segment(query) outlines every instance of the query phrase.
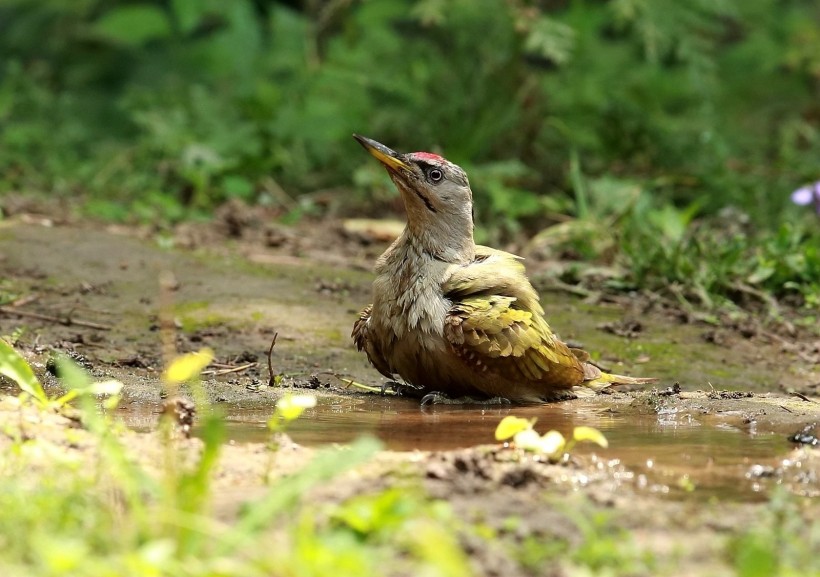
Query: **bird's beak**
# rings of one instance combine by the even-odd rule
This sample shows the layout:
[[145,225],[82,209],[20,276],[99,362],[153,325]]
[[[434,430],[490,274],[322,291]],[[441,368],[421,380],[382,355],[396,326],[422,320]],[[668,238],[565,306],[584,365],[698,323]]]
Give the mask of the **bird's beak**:
[[404,161],[402,155],[386,146],[376,141],[369,138],[354,134],[353,136],[367,151],[384,165],[389,170],[393,171],[406,170],[410,170],[410,166]]

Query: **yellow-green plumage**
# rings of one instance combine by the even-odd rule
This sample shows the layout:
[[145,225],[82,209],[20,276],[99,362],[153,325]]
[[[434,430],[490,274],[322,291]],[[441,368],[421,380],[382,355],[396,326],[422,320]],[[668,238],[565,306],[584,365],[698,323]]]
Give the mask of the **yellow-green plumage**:
[[371,140],[357,137],[367,150],[384,163],[402,195],[408,212],[408,227],[377,262],[372,305],[365,308],[354,325],[353,338],[358,348],[365,351],[371,363],[386,377],[400,377],[424,392],[438,391],[453,396],[501,396],[516,402],[537,402],[572,397],[579,389],[594,390],[614,383],[635,384],[655,381],[605,374],[589,362],[589,354],[568,347],[556,338],[546,321],[537,294],[527,278],[521,260],[512,254],[473,244],[472,199],[467,178],[460,168],[437,156],[424,153],[401,155]]

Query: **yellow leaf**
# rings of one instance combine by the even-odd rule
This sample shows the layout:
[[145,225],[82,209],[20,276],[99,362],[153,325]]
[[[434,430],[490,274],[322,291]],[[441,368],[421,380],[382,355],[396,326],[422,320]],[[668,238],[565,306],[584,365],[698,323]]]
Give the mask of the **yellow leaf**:
[[541,438],[535,430],[531,428],[527,428],[515,434],[513,438],[516,447],[528,451],[540,451],[540,446]]
[[564,436],[559,431],[551,430],[544,435],[539,439],[538,450],[542,453],[548,455],[555,455],[563,451],[566,443]]
[[607,448],[608,446],[608,442],[605,436],[598,430],[594,428],[585,426],[580,426],[574,428],[573,435],[573,439],[578,442],[587,441],[595,443],[602,447]]
[[287,394],[280,399],[276,404],[276,410],[282,418],[287,422],[294,420],[299,417],[303,413],[305,409],[315,407],[317,403],[316,397],[309,395],[293,395]]
[[520,432],[532,428],[536,420],[535,418],[530,420],[509,415],[500,420],[495,432],[495,439],[498,441],[502,441],[513,437]]
[[167,383],[176,384],[180,384],[191,380],[198,377],[203,369],[214,360],[214,352],[209,348],[203,348],[200,351],[183,355],[176,358],[172,361],[165,371],[163,377]]

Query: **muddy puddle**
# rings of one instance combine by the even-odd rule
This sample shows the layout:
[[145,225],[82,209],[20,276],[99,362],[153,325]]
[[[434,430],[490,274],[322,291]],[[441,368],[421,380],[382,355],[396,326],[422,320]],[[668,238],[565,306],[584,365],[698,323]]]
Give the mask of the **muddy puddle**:
[[[723,499],[749,501],[764,500],[771,483],[757,472],[773,470],[794,449],[784,433],[769,430],[758,432],[754,423],[739,414],[727,416],[707,415],[694,416],[686,410],[668,409],[656,414],[635,414],[629,411],[619,412],[599,404],[567,403],[535,407],[436,406],[421,408],[416,400],[363,395],[359,397],[320,398],[317,407],[309,410],[287,432],[298,444],[315,447],[336,443],[348,443],[363,435],[375,436],[391,451],[445,451],[494,443],[494,431],[499,421],[508,414],[537,419],[536,428],[541,433],[554,428],[568,436],[576,425],[592,426],[602,431],[609,440],[610,449],[579,445],[572,451],[575,457],[586,460],[593,459],[623,467],[621,481],[640,491],[678,499],[717,497]],[[228,438],[234,443],[267,442],[272,437],[266,424],[271,412],[269,408],[219,408],[224,411]],[[145,405],[133,405],[121,414],[128,425],[139,430],[152,430],[156,425],[159,410]]]

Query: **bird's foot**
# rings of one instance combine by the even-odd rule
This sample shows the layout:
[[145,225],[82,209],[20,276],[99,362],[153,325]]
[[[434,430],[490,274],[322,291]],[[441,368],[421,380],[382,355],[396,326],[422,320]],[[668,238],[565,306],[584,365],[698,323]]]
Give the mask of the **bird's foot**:
[[421,407],[441,404],[446,405],[511,405],[511,400],[502,397],[482,398],[477,398],[468,396],[456,397],[451,397],[441,392],[436,391],[427,394],[421,399],[420,403]]
[[421,389],[411,384],[391,380],[384,382],[381,386],[381,393],[383,396],[388,395],[405,396],[418,397]]

